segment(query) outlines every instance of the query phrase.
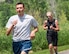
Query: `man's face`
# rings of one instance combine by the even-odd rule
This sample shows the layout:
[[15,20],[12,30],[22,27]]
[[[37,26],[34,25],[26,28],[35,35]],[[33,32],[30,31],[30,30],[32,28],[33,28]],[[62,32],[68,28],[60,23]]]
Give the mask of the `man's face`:
[[17,6],[16,4],[16,10],[18,14],[23,14],[24,10],[24,8],[22,4],[18,4]]

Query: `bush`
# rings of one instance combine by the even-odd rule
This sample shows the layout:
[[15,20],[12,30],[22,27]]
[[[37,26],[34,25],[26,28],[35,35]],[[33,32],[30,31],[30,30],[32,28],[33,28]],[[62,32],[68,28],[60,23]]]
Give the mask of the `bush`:
[[[10,51],[12,54],[12,43],[11,45],[12,41],[11,36],[9,36],[7,37],[5,33],[5,29],[1,28],[3,29],[0,29],[0,53],[2,54],[6,53],[9,54]],[[9,51],[9,52],[8,53],[8,51]]]

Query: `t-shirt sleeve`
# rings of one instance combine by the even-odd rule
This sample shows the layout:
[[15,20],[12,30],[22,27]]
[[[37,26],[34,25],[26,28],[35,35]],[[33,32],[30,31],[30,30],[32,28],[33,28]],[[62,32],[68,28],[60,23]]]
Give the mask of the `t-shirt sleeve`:
[[32,19],[32,25],[33,27],[37,27],[38,26],[38,22],[33,18]]
[[6,28],[10,28],[12,25],[12,21],[11,17],[10,17],[6,25]]

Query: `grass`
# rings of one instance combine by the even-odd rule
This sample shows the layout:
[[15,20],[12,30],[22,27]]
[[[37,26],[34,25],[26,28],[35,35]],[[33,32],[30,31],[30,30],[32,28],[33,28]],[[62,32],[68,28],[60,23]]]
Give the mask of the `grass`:
[[[48,49],[43,50],[32,53],[35,54],[50,54]],[[58,49],[59,52],[65,50],[69,49],[69,45],[65,45],[63,46],[59,46]]]
[[[35,51],[31,54],[50,54],[49,51],[49,49],[44,49],[46,50],[39,50],[35,52]],[[11,51],[11,47],[9,50],[4,50],[4,49],[0,51],[0,54],[13,54],[12,49]],[[68,50],[69,49],[69,45],[65,45],[63,46],[59,46],[58,49],[59,52],[64,50]]]

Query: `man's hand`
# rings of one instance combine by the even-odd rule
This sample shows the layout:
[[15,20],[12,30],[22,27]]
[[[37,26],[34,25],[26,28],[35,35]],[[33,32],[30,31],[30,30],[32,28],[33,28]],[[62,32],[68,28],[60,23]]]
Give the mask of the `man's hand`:
[[14,26],[17,24],[17,20],[15,20],[12,22],[12,26],[13,24]]
[[31,40],[35,38],[35,32],[33,30],[30,35]]

